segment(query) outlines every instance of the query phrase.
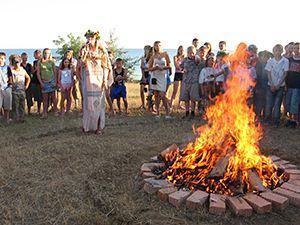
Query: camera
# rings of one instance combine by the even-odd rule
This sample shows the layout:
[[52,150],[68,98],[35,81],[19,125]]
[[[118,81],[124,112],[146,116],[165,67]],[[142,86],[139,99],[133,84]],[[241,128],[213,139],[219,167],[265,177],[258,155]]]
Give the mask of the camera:
[[152,78],[151,81],[152,86],[153,85],[157,85],[157,79],[156,78]]

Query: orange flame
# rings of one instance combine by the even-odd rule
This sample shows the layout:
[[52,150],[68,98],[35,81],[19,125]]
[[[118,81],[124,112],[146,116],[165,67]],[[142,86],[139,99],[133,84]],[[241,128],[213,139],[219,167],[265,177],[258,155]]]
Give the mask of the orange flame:
[[[177,155],[176,160],[164,173],[170,181],[178,186],[193,189],[204,189],[209,192],[231,195],[236,193],[233,189],[239,187],[248,191],[254,190],[249,177],[249,172],[254,171],[260,178],[264,187],[275,187],[281,179],[277,174],[277,168],[270,158],[264,156],[260,153],[259,142],[262,136],[262,130],[260,126],[255,123],[255,114],[252,106],[248,106],[248,100],[251,95],[248,88],[255,85],[247,65],[248,53],[246,44],[241,43],[233,54],[226,59],[230,62],[230,69],[231,73],[226,83],[227,88],[225,93],[216,97],[214,104],[207,108],[206,112],[207,124],[196,129],[198,136],[194,143],[189,143],[182,153]],[[210,177],[214,167],[221,167],[223,162],[224,172],[220,178]]]

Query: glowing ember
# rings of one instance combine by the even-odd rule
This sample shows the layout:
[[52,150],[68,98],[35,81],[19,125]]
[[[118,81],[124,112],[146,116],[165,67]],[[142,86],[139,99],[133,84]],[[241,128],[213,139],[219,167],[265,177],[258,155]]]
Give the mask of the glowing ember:
[[245,44],[240,44],[235,53],[229,56],[231,74],[226,83],[227,89],[225,93],[216,97],[214,104],[207,108],[206,113],[208,123],[194,130],[198,136],[193,143],[189,143],[185,149],[181,152],[176,151],[166,158],[167,163],[171,166],[164,172],[164,176],[178,187],[183,188],[207,190],[207,192],[234,195],[257,190],[260,191],[266,188],[272,189],[278,186],[286,177],[285,173],[277,168],[270,158],[262,155],[258,146],[259,141],[262,136],[262,130],[260,126],[255,123],[255,114],[252,108],[247,103],[250,96],[249,87],[254,85],[253,79],[251,78],[247,63],[248,57]]

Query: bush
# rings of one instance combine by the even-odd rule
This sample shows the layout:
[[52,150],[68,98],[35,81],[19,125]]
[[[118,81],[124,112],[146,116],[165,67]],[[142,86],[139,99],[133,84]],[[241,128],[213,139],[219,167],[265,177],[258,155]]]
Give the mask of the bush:
[[132,75],[133,75],[135,71],[135,67],[136,67],[140,59],[136,57],[135,58],[128,56],[127,51],[126,51],[118,46],[118,39],[115,35],[114,32],[110,32],[109,36],[109,40],[105,42],[107,46],[108,51],[111,51],[115,59],[118,58],[119,58],[123,59],[124,63],[124,66],[128,69],[129,81],[130,81],[134,80],[129,76]]
[[81,47],[84,43],[80,36],[75,37],[72,33],[68,34],[66,39],[60,36],[59,35],[57,40],[53,40],[53,43],[58,47],[56,53],[60,55],[61,59],[63,58],[66,52],[69,48],[72,48],[74,51],[74,58],[78,58],[78,54]]

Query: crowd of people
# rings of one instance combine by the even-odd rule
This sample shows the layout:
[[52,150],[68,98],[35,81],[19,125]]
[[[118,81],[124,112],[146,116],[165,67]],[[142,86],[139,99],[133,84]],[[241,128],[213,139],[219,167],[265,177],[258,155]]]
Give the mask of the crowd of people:
[[[81,47],[77,59],[74,58],[74,51],[68,48],[58,66],[51,56],[51,49],[45,48],[42,52],[37,49],[34,53],[34,61],[32,65],[28,62],[28,53],[9,56],[8,65],[6,63],[6,56],[5,52],[0,52],[0,109],[2,119],[8,123],[14,121],[23,123],[25,116],[25,105],[26,103],[28,115],[32,113],[32,106],[36,103],[37,113],[45,120],[50,110],[57,116],[64,116],[70,112],[72,104],[77,109],[81,102],[83,114],[82,132],[94,132],[101,135],[105,124],[105,105],[109,106],[109,115],[115,115],[113,105],[115,99],[117,103],[118,113],[122,113],[121,102],[122,98],[125,113],[128,113],[127,91],[125,83],[128,78],[128,72],[121,58],[114,59],[111,53],[99,42],[99,33],[88,30],[85,35],[87,42]],[[183,119],[191,119],[202,116],[206,108],[218,94],[226,92],[226,81],[231,73],[229,55],[225,41],[220,41],[218,51],[213,51],[210,43],[207,42],[200,46],[199,41],[196,37],[185,54],[184,46],[179,46],[173,60],[174,68],[171,65],[171,60],[167,52],[163,51],[161,42],[157,41],[151,46],[147,44],[144,48],[144,54],[141,58],[141,68],[142,76],[140,84],[141,108],[152,112],[157,120],[161,118],[161,108],[165,109],[165,119],[172,119],[172,112],[176,109],[186,110]],[[251,91],[253,98],[254,109],[258,119],[276,126],[278,126],[283,115],[287,117],[286,126],[295,127],[299,119],[300,85],[300,44],[292,42],[285,46],[285,53],[281,44],[275,45],[272,53],[266,50],[258,52],[256,45],[246,45],[248,56],[246,68],[256,84]],[[168,90],[171,84],[173,85],[172,91],[168,97]],[[174,82],[169,78],[174,70]],[[175,102],[179,92],[179,101]]]
[[[162,99],[166,114],[166,119],[170,119],[170,112],[177,108],[181,108],[185,109],[185,114],[182,119],[193,119],[197,113],[201,116],[205,112],[205,108],[212,103],[216,95],[226,92],[226,81],[234,71],[231,71],[231,61],[227,50],[225,41],[220,41],[218,51],[213,51],[210,43],[206,42],[200,46],[198,38],[195,38],[185,54],[183,46],[179,46],[176,54],[173,58],[175,69],[173,86],[173,90],[169,99],[167,96],[168,89],[171,83],[170,78],[172,71],[170,64],[170,58],[167,53],[163,51],[160,41],[155,42],[153,46],[147,45],[144,48],[144,55],[141,60],[141,64],[142,78],[140,84],[141,108],[147,109],[156,114],[156,118],[160,118],[160,103]],[[280,44],[276,44],[273,48],[272,53],[266,50],[258,52],[256,45],[247,45],[242,43],[239,47],[246,50],[246,62],[243,66],[255,84],[250,90],[252,96],[250,101],[254,106],[254,110],[258,120],[277,127],[283,118],[287,127],[296,127],[299,121],[300,87],[300,46],[299,42],[291,42],[284,47]],[[175,107],[174,101],[179,91],[179,101]],[[181,102],[185,103],[184,107],[181,106]],[[153,95],[155,100],[155,104],[153,104]]]

